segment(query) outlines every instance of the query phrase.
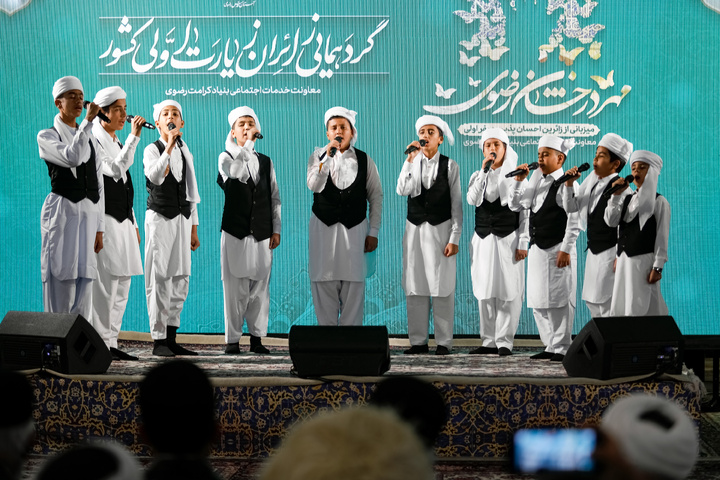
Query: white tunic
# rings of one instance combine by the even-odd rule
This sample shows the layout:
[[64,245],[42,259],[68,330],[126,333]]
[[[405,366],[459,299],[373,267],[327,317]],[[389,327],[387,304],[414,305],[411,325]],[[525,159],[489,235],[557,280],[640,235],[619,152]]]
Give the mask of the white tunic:
[[[525,278],[524,261],[515,261],[515,250],[528,250],[529,233],[528,228],[528,211],[521,208],[519,229],[503,238],[490,233],[484,239],[474,233],[471,242],[471,275],[474,295],[479,301],[494,298],[504,301],[510,301],[523,295]],[[466,201],[477,208],[485,201],[494,202],[499,198],[503,190],[510,192],[513,182],[517,183],[513,178],[507,179],[503,177],[501,167],[486,173],[482,170],[477,171],[471,176]],[[501,205],[508,205],[507,194],[505,198],[501,198]],[[503,183],[506,188],[499,188]]]
[[[364,244],[367,236],[377,237],[381,223],[381,217],[383,193],[377,168],[373,160],[368,156],[367,163],[366,188],[369,205],[369,218],[348,230],[341,222],[328,227],[312,213],[309,226],[310,278],[312,282],[327,281],[343,281],[364,282],[367,270],[364,251]],[[307,185],[310,190],[320,194],[324,189],[329,174],[337,188],[344,189],[353,183],[357,177],[358,165],[354,146],[342,153],[338,151],[332,159],[324,156],[321,162],[320,157],[326,150],[316,149],[309,158],[307,172]]]
[[[111,275],[121,277],[126,276],[141,275],[143,270],[136,230],[138,228],[133,209],[133,218],[125,220],[121,223],[109,215],[105,214],[105,233],[103,239],[103,248],[98,254],[98,266]],[[132,134],[128,136],[125,146],[121,147],[118,140],[112,138],[99,123],[95,123],[92,130],[94,135],[101,147],[99,156],[102,164],[102,173],[116,182],[127,179],[127,171],[133,163],[135,151],[140,138]]]
[[[667,254],[670,222],[670,207],[668,201],[662,196],[658,196],[655,201],[654,215],[656,222],[656,240],[653,252],[630,257],[624,252],[618,257],[617,261],[611,311],[612,315],[627,316],[662,315],[667,314],[668,310],[660,291],[661,281],[654,284],[647,283],[648,278],[652,268],[663,268],[668,258]],[[630,193],[613,196],[609,201],[605,213],[605,220],[608,225],[619,225],[625,196]],[[633,196],[623,219],[626,222],[632,221],[638,213],[638,196],[632,192]]]
[[[588,249],[585,266],[582,299],[587,302],[599,304],[609,301],[612,296],[614,277],[615,248],[610,248],[596,255]],[[596,209],[603,192],[609,183],[613,182],[619,177],[615,175],[610,175],[600,179],[593,172],[580,186],[576,183],[572,189],[563,188],[563,207],[566,212],[578,212],[580,219],[581,228],[585,230],[587,226],[587,219],[590,213]]]
[[[576,295],[577,256],[575,246],[579,231],[578,213],[569,213],[566,225],[565,232],[562,242],[548,249],[543,249],[535,245],[531,246],[528,257],[527,304],[529,308],[559,308],[569,304],[574,306]],[[541,207],[554,181],[563,175],[563,168],[559,169],[545,177],[540,170],[535,171],[529,184],[515,181],[513,185],[509,205],[513,209],[519,206],[537,212]],[[559,250],[569,254],[571,258],[569,267],[559,268],[555,265]],[[562,184],[557,191],[556,199],[557,205],[562,206],[562,199],[563,191],[566,187]]]
[[[148,209],[146,213],[145,224],[146,239],[145,256],[146,267],[151,262],[155,270],[161,277],[168,278],[178,276],[189,276],[191,272],[191,227],[198,224],[198,217],[196,203],[191,201],[191,216],[187,220],[181,213],[171,220],[152,210]],[[165,178],[164,172],[169,162],[173,174],[178,181],[182,181],[182,157],[177,144],[173,149],[170,156],[164,151],[167,142],[162,141],[163,145],[163,154],[159,153],[157,147],[152,143],[147,146],[144,151],[144,172],[147,179],[155,185],[161,185]],[[187,186],[188,198],[191,191],[197,192],[194,174],[193,157],[185,143],[181,148],[186,160]]]
[[[240,240],[229,233],[222,231],[221,236],[221,258],[227,261],[230,274],[237,278],[247,278],[257,281],[267,278],[270,273],[272,262],[272,251],[269,247],[270,238],[258,242],[251,234]],[[256,184],[259,179],[259,163],[258,158],[252,146],[244,148],[237,147],[233,157],[224,152],[219,155],[219,172],[223,180],[236,179],[245,184],[250,177]],[[273,164],[270,160],[271,211],[272,215],[273,233],[281,234],[281,202]]]
[[97,157],[98,145],[91,132],[92,124],[84,120],[77,129],[68,127],[56,115],[54,122],[56,131],[49,129],[40,131],[37,136],[40,158],[55,165],[69,168],[76,176],[76,168],[89,160],[91,151],[89,143],[93,142],[96,153],[96,174],[98,179],[99,199],[97,204],[86,198],[76,203],[52,192],[46,197],[41,213],[41,277],[43,282],[49,281],[51,275],[60,280],[67,280],[81,278],[97,278],[97,260],[94,251],[95,233],[104,231],[104,196],[101,163]]
[[[445,257],[444,250],[448,243],[458,245],[462,231],[462,203],[458,164],[450,158],[448,164],[448,181],[450,190],[451,218],[443,223],[434,226],[427,222],[417,226],[406,220],[405,232],[403,240],[403,262],[402,285],[406,295],[446,297],[454,293],[456,281],[456,264],[457,256]],[[431,188],[437,178],[440,153],[428,160],[420,151],[411,162],[404,162],[397,184],[396,191],[399,195],[413,198],[420,195],[423,186],[427,189]]]

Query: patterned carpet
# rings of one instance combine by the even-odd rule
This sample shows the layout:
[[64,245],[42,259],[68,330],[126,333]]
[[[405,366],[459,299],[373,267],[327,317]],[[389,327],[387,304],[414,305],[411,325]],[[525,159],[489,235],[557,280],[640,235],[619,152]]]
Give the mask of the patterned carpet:
[[[524,347],[516,348],[514,355],[509,357],[468,355],[469,347],[457,347],[453,355],[442,357],[431,355],[409,356],[401,354],[403,347],[391,347],[391,369],[386,375],[412,374],[445,379],[448,383],[454,381],[450,377],[476,378],[483,383],[491,383],[495,380],[507,382],[513,377],[528,379],[538,383],[571,382],[561,364],[544,361],[535,361],[527,358],[538,349]],[[238,379],[248,381],[258,377],[275,377],[281,384],[306,381],[294,379],[290,372],[291,360],[286,346],[271,346],[271,355],[254,355],[246,352],[235,356],[223,355],[224,345],[195,344],[190,346],[201,354],[197,357],[189,357],[208,372],[213,381],[222,383]],[[531,477],[518,475],[509,471],[504,459],[464,459],[458,460],[445,458],[436,463],[436,480],[463,480],[478,479],[517,480]],[[720,479],[720,414],[701,414],[700,418],[701,458],[691,479]],[[106,375],[97,377],[106,378],[118,377],[119,382],[135,382],[161,360],[151,355],[151,346],[148,342],[122,341],[119,347],[141,358],[139,362],[113,362]],[[240,459],[225,456],[212,459],[211,463],[223,479],[248,480],[257,478],[262,464],[262,459]],[[30,459],[25,478],[30,478],[47,456],[37,455]],[[143,463],[147,464],[151,459],[143,457]]]

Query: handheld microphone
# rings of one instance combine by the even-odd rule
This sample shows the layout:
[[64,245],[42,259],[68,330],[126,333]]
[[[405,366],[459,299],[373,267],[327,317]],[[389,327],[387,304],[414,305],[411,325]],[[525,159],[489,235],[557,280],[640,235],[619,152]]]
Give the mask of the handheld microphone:
[[[415,146],[410,146],[405,150],[404,154],[407,155],[419,149]],[[422,139],[420,140],[419,141],[420,145],[424,147],[427,143],[427,141],[423,139]]]
[[493,162],[487,162],[487,164],[483,167],[483,171],[484,173],[488,173],[493,163],[496,158],[496,154],[495,152],[491,152],[490,154],[493,158]]
[[258,132],[254,135],[254,139],[262,139],[264,138],[262,134]]
[[[510,172],[504,177],[509,178],[522,174],[526,171],[523,169],[517,169],[515,170]],[[531,171],[536,169],[540,167],[538,162],[534,162],[528,165],[528,170]]]
[[635,179],[633,175],[629,175],[624,178],[624,184],[615,185],[603,193],[603,198],[608,198],[617,191],[621,189],[626,187],[631,182]]
[[[153,130],[157,129],[154,125],[146,121],[146,122],[143,123],[142,127]],[[126,122],[128,123],[132,123],[133,118],[134,120],[134,115],[127,115],[126,118]]]
[[[337,151],[337,148],[335,147],[331,147],[329,154],[329,157],[334,157]],[[342,142],[342,137],[338,136],[333,139],[338,142]]]
[[[181,138],[177,138],[177,144],[180,148],[181,147],[185,144],[184,143]],[[170,130],[174,130],[176,127],[176,125],[174,123],[170,122],[169,124],[168,122],[168,127]]]
[[[108,123],[110,122],[109,118],[100,110],[97,115],[100,119]],[[86,109],[91,102],[86,100],[86,101],[83,102],[83,107]]]
[[[567,173],[565,173],[553,183],[553,186],[558,186],[560,185],[574,176]],[[578,173],[582,173],[590,168],[590,166],[588,163],[584,163],[578,167]]]

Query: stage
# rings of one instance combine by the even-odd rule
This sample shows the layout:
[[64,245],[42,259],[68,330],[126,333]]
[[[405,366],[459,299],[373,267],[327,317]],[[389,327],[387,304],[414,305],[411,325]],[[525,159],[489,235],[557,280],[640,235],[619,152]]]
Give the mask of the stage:
[[[385,375],[416,375],[433,383],[445,396],[449,419],[434,448],[439,459],[497,458],[506,456],[512,434],[516,429],[539,426],[568,428],[598,423],[603,410],[617,398],[632,392],[641,392],[668,397],[685,406],[694,418],[699,418],[703,387],[694,375],[666,375],[652,381],[639,377],[605,381],[568,377],[561,363],[528,359],[537,349],[529,347],[516,347],[514,355],[507,357],[492,355],[469,355],[470,346],[456,346],[452,356],[402,355],[406,340],[391,339],[391,367]],[[221,431],[218,443],[213,447],[212,456],[222,458],[265,458],[292,426],[320,411],[365,404],[381,377],[330,377],[327,382],[297,378],[290,373],[291,361],[285,339],[268,339],[271,355],[257,355],[246,352],[235,356],[225,355],[215,336],[210,343],[193,344],[200,354],[196,357],[181,357],[196,363],[207,372],[216,388],[218,417]],[[141,358],[138,362],[113,362],[104,375],[63,375],[48,371],[38,371],[30,375],[38,401],[36,454],[48,454],[90,437],[114,438],[142,457],[151,453],[139,435],[137,398],[138,384],[148,370],[163,360],[151,355],[151,342],[121,341],[121,348]]]

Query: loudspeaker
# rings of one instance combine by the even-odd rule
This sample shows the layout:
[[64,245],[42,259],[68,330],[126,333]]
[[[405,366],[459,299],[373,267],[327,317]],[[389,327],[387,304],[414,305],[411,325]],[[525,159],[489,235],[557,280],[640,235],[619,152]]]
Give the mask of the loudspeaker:
[[605,317],[593,318],[579,333],[573,341],[563,361],[567,374],[572,377],[586,377],[604,380],[615,378],[658,373],[681,373],[684,348],[684,339],[672,316],[646,316],[644,317]]
[[100,374],[106,372],[112,361],[110,352],[97,332],[81,315],[52,313],[9,311],[0,324],[0,364],[3,368],[16,370],[42,368],[53,370],[65,374]]
[[390,363],[388,332],[385,326],[296,326],[291,327],[289,334],[289,349],[294,371],[299,377],[318,377],[329,375],[377,376],[389,371]]

